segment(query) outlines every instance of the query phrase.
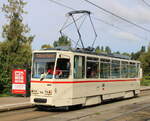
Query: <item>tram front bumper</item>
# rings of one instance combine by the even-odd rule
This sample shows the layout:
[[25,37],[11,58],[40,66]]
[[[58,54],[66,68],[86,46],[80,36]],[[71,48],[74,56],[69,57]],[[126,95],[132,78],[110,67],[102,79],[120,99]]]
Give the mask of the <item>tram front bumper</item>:
[[31,97],[30,100],[33,105],[37,105],[50,106],[59,107],[64,106],[68,106],[72,105],[72,100],[70,99],[65,99],[61,98],[59,99],[55,99],[52,97],[42,97],[36,96],[38,97]]
[[52,97],[39,97],[41,96],[35,97],[36,96],[32,97],[32,95],[30,98],[30,102],[34,105],[45,105],[54,106],[54,104],[52,102]]

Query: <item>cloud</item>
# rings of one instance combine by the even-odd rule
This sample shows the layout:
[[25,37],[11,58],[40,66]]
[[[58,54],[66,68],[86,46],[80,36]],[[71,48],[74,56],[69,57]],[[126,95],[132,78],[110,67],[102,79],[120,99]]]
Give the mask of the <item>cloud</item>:
[[118,32],[114,33],[114,35],[115,36],[120,39],[124,40],[133,41],[139,41],[140,39],[136,36],[130,33],[124,32]]

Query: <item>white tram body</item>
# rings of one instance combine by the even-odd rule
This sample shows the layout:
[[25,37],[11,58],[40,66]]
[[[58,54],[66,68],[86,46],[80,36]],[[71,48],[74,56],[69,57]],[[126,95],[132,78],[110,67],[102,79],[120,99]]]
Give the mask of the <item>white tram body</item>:
[[[34,51],[33,54],[32,72],[31,85],[31,103],[35,105],[44,106],[52,106],[56,107],[67,106],[79,105],[86,106],[100,103],[104,100],[116,98],[126,98],[133,97],[140,93],[140,62],[116,57],[112,57],[101,55],[91,54],[84,52],[73,51],[51,50],[41,50],[39,51]],[[54,65],[54,70],[53,75],[46,73],[51,63]],[[62,70],[62,75],[55,75],[57,66]]]

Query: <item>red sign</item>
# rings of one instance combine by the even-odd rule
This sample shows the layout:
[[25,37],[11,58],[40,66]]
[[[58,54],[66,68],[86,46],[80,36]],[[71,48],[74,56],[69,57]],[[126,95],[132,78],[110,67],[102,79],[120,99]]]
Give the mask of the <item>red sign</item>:
[[20,69],[15,69],[14,71],[13,69],[12,76],[12,93],[15,94],[26,94],[26,70]]

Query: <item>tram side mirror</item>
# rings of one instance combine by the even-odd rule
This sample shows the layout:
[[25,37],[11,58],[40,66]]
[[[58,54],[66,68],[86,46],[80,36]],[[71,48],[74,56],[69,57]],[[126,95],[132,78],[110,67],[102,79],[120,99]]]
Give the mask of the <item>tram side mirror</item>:
[[45,78],[40,78],[40,82],[41,81]]
[[43,79],[47,76],[45,74],[41,74],[40,81],[45,80]]

